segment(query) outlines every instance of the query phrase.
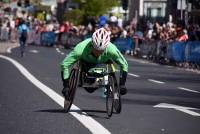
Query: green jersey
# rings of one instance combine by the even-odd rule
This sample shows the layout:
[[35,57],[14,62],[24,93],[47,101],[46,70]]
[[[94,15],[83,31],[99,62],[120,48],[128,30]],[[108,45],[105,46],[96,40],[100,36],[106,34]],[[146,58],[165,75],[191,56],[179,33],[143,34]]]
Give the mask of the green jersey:
[[70,66],[74,64],[75,62],[79,60],[83,62],[94,64],[100,64],[105,63],[110,60],[112,60],[120,66],[120,70],[123,71],[128,72],[128,66],[127,62],[123,56],[114,44],[110,43],[109,44],[103,53],[98,57],[93,56],[91,52],[92,52],[92,42],[91,38],[90,38],[83,41],[78,44],[74,48],[66,57],[61,63],[61,70],[63,73],[64,80],[65,78],[66,80],[69,76],[69,70]]

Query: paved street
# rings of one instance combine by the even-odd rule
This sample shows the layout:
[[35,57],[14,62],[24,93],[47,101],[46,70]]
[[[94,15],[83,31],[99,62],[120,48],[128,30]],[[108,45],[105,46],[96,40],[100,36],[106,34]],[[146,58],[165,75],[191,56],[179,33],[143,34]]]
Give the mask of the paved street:
[[107,119],[105,98],[101,97],[101,92],[97,91],[92,94],[87,93],[84,89],[78,88],[73,106],[69,114],[63,111],[63,98],[61,94],[62,84],[60,76],[59,64],[69,51],[64,49],[51,47],[28,46],[26,49],[25,57],[21,58],[19,52],[19,48],[13,48],[11,53],[0,53],[0,132],[3,134],[78,134],[99,133],[128,134],[200,134],[200,74],[182,69],[150,63],[146,61],[127,57],[129,68],[129,74],[127,80],[128,95],[122,96],[122,110],[121,114],[115,114],[109,119]]

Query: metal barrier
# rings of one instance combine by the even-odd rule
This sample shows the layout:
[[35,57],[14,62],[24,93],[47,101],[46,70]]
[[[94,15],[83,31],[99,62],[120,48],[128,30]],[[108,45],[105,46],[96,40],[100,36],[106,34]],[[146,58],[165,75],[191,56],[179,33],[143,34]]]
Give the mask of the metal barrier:
[[142,44],[139,44],[139,51],[140,49],[139,54],[138,56],[152,60],[154,56],[155,58],[156,56],[156,42],[152,41],[143,41]]
[[185,60],[185,48],[186,44],[183,42],[174,42],[169,44],[168,43],[167,50],[167,58],[171,61],[180,62],[184,62]]
[[191,42],[188,42],[186,45],[185,52],[186,62],[191,63],[200,64],[200,41],[195,41]]
[[9,38],[9,29],[6,27],[0,27],[0,40],[7,41]]
[[40,39],[41,45],[53,46],[55,43],[56,36],[54,32],[42,32],[41,35],[41,41]]
[[179,42],[177,41],[169,43],[168,42],[160,41],[144,41],[143,43],[139,45],[140,51],[139,55],[136,55],[153,61],[158,63],[165,64],[176,64],[174,65],[182,64],[182,67],[185,63],[186,65],[188,64],[191,66],[199,67],[200,63],[200,41],[186,42]]
[[65,48],[69,48],[73,47],[84,39],[83,38],[82,36],[75,35],[77,34],[67,33],[63,33],[61,36],[60,40],[61,46],[62,44]]
[[131,37],[126,37],[128,38],[119,38],[117,39],[113,42],[119,50],[123,53],[127,52],[125,51],[129,51],[133,50],[133,44],[134,46],[133,41]]

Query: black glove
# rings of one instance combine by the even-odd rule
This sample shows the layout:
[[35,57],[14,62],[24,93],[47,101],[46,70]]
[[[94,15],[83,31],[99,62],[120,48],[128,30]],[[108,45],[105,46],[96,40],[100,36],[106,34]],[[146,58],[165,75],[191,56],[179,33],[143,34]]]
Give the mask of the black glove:
[[119,89],[120,87],[120,93],[121,95],[125,95],[127,93],[127,89],[125,85],[127,76],[127,72],[123,71],[122,72],[120,76],[120,84]]
[[69,77],[68,79],[64,79],[63,72],[61,72],[61,76],[63,84],[64,89],[65,88],[68,87],[69,89]]
[[68,80],[64,80],[66,81],[63,81],[63,86],[62,93],[66,100],[67,98],[68,100],[69,94],[69,87]]
[[64,81],[63,79],[63,87],[65,88],[69,88],[69,79],[65,79]]
[[127,72],[123,71],[120,73],[120,83],[118,84],[122,85],[125,85],[127,76]]
[[63,74],[63,72],[61,72],[61,76],[63,84],[63,86],[62,93],[65,98],[66,99],[67,99],[69,92],[69,79],[64,79]]

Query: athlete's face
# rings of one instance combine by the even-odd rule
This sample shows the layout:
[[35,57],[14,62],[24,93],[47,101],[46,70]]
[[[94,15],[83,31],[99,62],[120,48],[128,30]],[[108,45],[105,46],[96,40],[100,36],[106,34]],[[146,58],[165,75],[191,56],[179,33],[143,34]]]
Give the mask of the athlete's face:
[[98,57],[105,51],[100,51],[93,48],[92,51],[92,55],[96,57]]

